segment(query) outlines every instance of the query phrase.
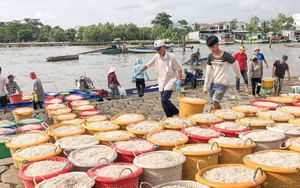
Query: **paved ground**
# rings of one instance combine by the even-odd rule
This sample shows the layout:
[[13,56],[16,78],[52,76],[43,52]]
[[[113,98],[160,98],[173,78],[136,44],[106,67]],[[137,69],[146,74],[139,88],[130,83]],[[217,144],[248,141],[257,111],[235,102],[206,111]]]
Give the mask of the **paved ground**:
[[[159,120],[163,118],[164,114],[162,110],[160,101],[160,97],[158,92],[155,93],[145,94],[145,96],[141,98],[137,96],[131,96],[125,99],[121,100],[110,101],[100,102],[93,102],[97,109],[98,109],[104,114],[108,115],[113,116],[120,113],[140,113],[145,115],[147,119],[154,120]],[[12,161],[11,157],[6,159],[0,159],[0,188],[23,188],[24,186],[22,182],[18,178],[17,174],[18,170],[12,165]],[[258,99],[249,94],[244,93],[246,92],[235,93],[234,86],[230,86],[222,103],[222,108],[229,108],[233,106],[244,104],[249,104],[250,100]],[[202,98],[208,98],[204,96],[203,97],[202,86],[194,90],[187,90],[186,96],[190,96]],[[286,80],[284,83],[284,91],[291,92],[291,87],[299,78],[293,78],[290,82]],[[51,125],[54,123],[47,119],[47,115],[45,114],[44,110],[39,110],[34,113],[34,115],[38,115],[46,120],[45,121]],[[173,94],[172,99],[173,103],[178,107],[177,94]],[[3,117],[5,119],[13,119],[13,115],[10,113]],[[204,111],[208,112],[210,108],[209,103],[205,107]]]

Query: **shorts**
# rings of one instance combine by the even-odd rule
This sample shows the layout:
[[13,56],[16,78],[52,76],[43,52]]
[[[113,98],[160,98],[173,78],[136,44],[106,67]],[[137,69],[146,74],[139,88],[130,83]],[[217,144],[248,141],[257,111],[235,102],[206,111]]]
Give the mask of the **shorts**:
[[6,107],[7,105],[8,99],[7,101],[7,96],[6,95],[1,97],[0,98],[1,107]]
[[221,101],[223,98],[228,88],[228,86],[221,84],[219,84],[211,83],[210,90],[210,94],[211,102],[221,102]]

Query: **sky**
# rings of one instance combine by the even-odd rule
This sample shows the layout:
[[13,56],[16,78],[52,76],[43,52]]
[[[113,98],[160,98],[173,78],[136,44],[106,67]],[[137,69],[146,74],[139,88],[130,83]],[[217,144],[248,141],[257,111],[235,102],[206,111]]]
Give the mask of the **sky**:
[[151,22],[159,12],[165,12],[170,15],[173,22],[184,19],[190,24],[197,23],[213,23],[221,21],[230,21],[234,19],[241,21],[249,21],[251,17],[256,16],[262,20],[269,20],[277,17],[278,13],[283,12],[285,15],[290,16],[295,13],[300,13],[300,0],[0,0],[0,22],[16,20],[21,20],[24,18],[35,18],[40,19],[43,24],[47,24],[53,26],[59,26],[65,29],[70,28],[108,22],[116,24],[133,23],[139,26],[151,26]]

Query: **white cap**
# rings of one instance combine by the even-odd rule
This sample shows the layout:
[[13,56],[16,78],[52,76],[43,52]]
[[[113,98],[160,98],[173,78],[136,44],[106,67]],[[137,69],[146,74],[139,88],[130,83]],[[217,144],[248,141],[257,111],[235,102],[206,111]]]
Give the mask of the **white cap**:
[[163,46],[165,46],[165,44],[163,40],[159,40],[155,41],[153,50],[158,50]]
[[116,68],[114,67],[110,67],[109,72],[107,73],[111,73],[116,71]]
[[254,49],[254,53],[257,49],[258,50],[260,51],[260,48],[259,47],[255,47]]

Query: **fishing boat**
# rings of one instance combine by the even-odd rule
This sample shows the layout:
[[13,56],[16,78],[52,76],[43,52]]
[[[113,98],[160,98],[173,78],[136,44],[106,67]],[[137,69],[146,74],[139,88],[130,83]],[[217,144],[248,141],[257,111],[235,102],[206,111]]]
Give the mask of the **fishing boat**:
[[222,45],[233,45],[235,41],[235,40],[232,35],[233,34],[227,33],[224,33],[220,34],[216,34],[216,35],[219,39],[219,44]]
[[77,60],[79,59],[79,55],[77,54],[75,55],[69,55],[59,56],[55,56],[47,57],[46,59],[48,62],[61,61],[73,60]]
[[300,48],[300,44],[298,43],[294,44],[283,44],[287,47],[289,47]]

